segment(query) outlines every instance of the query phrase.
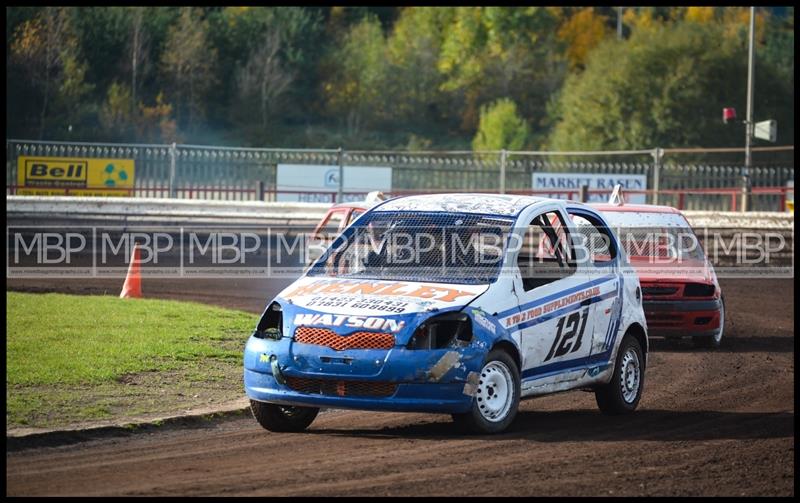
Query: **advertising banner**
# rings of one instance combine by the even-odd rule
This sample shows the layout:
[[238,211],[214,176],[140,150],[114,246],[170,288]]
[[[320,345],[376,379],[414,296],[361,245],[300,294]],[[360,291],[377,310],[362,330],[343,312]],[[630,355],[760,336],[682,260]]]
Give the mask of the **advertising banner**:
[[[339,167],[328,165],[312,165],[278,164],[277,169],[277,188],[278,192],[277,201],[293,202],[332,202],[339,186]],[[390,191],[392,183],[392,167],[378,167],[344,166],[343,192],[359,192],[359,194],[344,194],[343,201],[336,202],[362,201],[367,193],[378,190],[383,191]]]
[[532,175],[532,188],[538,190],[550,189],[557,190],[574,190],[575,194],[571,195],[565,193],[537,194],[546,197],[562,199],[577,199],[577,193],[581,186],[587,185],[589,190],[600,189],[608,190],[610,194],[589,194],[588,201],[594,203],[606,202],[615,185],[620,184],[625,194],[626,202],[636,204],[646,204],[646,195],[630,193],[629,191],[646,190],[647,186],[647,176],[631,174],[590,174],[568,173],[533,173]]
[[17,179],[18,185],[16,193],[20,195],[60,195],[83,196],[131,196],[133,192],[135,171],[134,159],[110,159],[59,157],[41,157],[19,156],[18,161]]

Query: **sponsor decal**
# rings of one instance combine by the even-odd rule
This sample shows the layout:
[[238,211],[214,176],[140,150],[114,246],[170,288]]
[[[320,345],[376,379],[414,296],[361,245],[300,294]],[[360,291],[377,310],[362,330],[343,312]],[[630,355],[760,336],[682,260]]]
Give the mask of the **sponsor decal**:
[[539,306],[537,306],[504,319],[506,327],[511,327],[557,310],[577,302],[600,295],[600,289],[598,285],[585,290],[563,297]]
[[484,328],[489,331],[493,334],[496,334],[496,327],[492,321],[485,317],[483,313],[479,310],[474,310],[472,311],[474,319],[478,325]]
[[392,299],[370,298],[359,296],[323,296],[315,296],[303,304],[304,307],[325,308],[332,308],[363,309],[381,311],[392,313],[404,313],[409,307],[410,303]]
[[259,358],[260,363],[268,363],[270,362],[269,357],[265,354],[262,353]]
[[388,318],[378,317],[356,316],[326,314],[300,313],[295,316],[294,321],[295,326],[333,326],[337,327],[342,326],[350,328],[360,328],[383,331],[398,332],[404,328],[406,322]]
[[17,193],[23,195],[65,195],[88,196],[129,196],[134,186],[134,159],[116,159],[41,157],[19,156],[18,161],[18,186]]
[[475,292],[436,285],[432,285],[398,282],[343,281],[333,280],[321,280],[299,286],[286,294],[285,297],[290,299],[294,297],[317,294],[349,294],[383,296],[415,297],[414,298],[435,300],[441,302],[452,303],[462,297],[473,296]]

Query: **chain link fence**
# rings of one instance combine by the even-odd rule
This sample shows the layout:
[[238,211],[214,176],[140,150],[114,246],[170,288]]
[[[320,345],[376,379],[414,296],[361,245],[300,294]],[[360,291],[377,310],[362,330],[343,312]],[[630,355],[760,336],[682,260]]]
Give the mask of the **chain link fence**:
[[[578,198],[576,187],[534,190],[533,174],[638,175],[647,179],[641,192],[648,202],[695,210],[734,210],[740,207],[744,156],[739,149],[658,149],[631,151],[589,152],[523,152],[501,151],[488,152],[454,151],[447,152],[351,151],[340,149],[282,149],[171,145],[80,143],[7,140],[7,194],[14,194],[20,185],[17,172],[19,156],[131,159],[135,162],[134,188],[125,194],[137,197],[161,197],[234,200],[279,200],[288,195],[316,194],[333,202],[348,196],[360,198],[368,192],[368,168],[391,168],[390,187],[375,187],[391,194],[442,192],[494,192],[528,194],[552,194],[560,189],[560,197]],[[754,149],[749,179],[752,190],[748,210],[783,211],[787,193],[787,183],[794,178],[793,146]],[[304,170],[303,166],[330,167],[330,183],[321,185],[310,182],[286,188],[279,182],[278,165],[295,170]],[[343,180],[341,166],[348,166],[352,180]]]

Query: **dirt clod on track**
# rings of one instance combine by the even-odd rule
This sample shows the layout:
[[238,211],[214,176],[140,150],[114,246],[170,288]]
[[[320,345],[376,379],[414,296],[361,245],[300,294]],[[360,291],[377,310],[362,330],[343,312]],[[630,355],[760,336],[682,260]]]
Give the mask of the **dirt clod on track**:
[[[573,392],[523,402],[518,417],[509,432],[496,436],[461,436],[454,432],[448,415],[328,411],[320,415],[305,434],[274,434],[262,429],[250,416],[189,428],[171,428],[74,444],[7,452],[7,495],[584,495],[794,495],[794,279],[722,280],[729,326],[720,350],[695,350],[689,341],[672,342],[653,338],[643,398],[635,415],[621,418],[600,415],[591,393]],[[244,280],[231,284],[172,281],[150,285],[149,295],[211,302],[258,312],[286,283]],[[81,287],[62,282],[58,290],[97,294],[110,286],[83,281]],[[12,279],[9,288],[32,291],[54,291],[51,286]]]

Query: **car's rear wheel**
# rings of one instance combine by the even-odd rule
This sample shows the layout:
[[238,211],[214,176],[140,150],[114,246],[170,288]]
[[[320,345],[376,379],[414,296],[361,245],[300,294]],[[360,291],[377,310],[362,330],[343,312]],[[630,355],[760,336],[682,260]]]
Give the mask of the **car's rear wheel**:
[[720,297],[720,322],[719,331],[713,336],[693,337],[693,343],[695,347],[702,348],[715,348],[720,347],[722,338],[723,337],[725,318],[725,311],[724,298]]
[[611,382],[600,386],[595,389],[596,402],[603,413],[611,415],[627,414],[635,410],[640,400],[643,391],[644,381],[645,360],[640,343],[634,336],[626,334],[619,348]]
[[319,412],[319,408],[280,405],[250,400],[251,410],[255,418],[263,428],[275,432],[299,432],[305,430],[313,421]]
[[452,415],[455,422],[463,431],[474,433],[498,433],[504,430],[513,422],[518,409],[520,398],[520,379],[519,370],[515,361],[508,353],[500,349],[496,349],[489,353],[480,374],[476,393],[470,411],[466,413]]

